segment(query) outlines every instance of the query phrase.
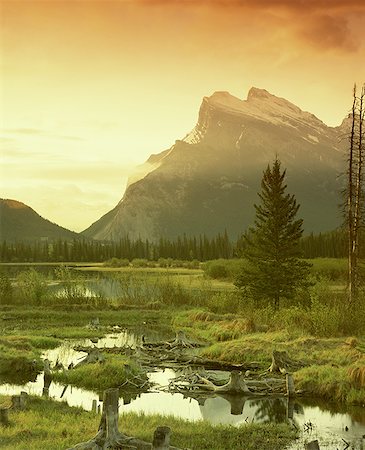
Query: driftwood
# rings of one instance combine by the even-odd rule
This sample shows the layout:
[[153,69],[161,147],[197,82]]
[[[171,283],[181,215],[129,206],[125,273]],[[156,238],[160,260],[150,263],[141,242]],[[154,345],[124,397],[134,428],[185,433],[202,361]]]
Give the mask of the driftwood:
[[219,393],[230,393],[234,394],[251,393],[250,389],[248,388],[246,383],[241,373],[237,371],[231,371],[230,378],[228,382],[222,386],[217,386],[207,379],[203,377],[200,377],[200,382],[203,383],[203,387],[205,385],[207,389]]
[[234,395],[238,394],[251,395],[261,395],[285,393],[285,382],[281,379],[275,378],[260,380],[247,380],[241,372],[237,371],[232,371],[229,378],[226,383],[219,385],[212,382],[207,376],[203,376],[199,373],[193,373],[181,376],[171,380],[168,389],[171,392],[194,392],[194,393],[207,391],[221,395],[228,394]]
[[170,341],[150,342],[145,342],[144,337],[142,340],[142,349],[177,350],[182,350],[200,347],[204,346],[200,343],[194,342],[187,338],[184,331],[180,330],[176,332],[175,339]]
[[[171,368],[191,366],[203,367],[208,370],[225,370],[229,371],[236,370],[250,372],[261,368],[260,364],[255,362],[240,364],[234,364],[222,361],[213,360],[194,355],[181,352],[182,346],[180,349],[167,342],[162,343],[157,343],[147,344],[140,348],[133,349],[130,347],[106,347],[97,349],[101,353],[124,355],[136,358],[142,365],[149,368],[156,367],[173,367]],[[83,346],[75,346],[73,350],[89,353],[95,348]],[[192,347],[182,347],[186,350]]]
[[181,450],[175,447],[169,446],[170,429],[167,427],[159,427],[155,432],[153,444],[136,438],[125,435],[118,430],[118,425],[119,389],[109,389],[104,391],[103,406],[103,411],[98,432],[94,438],[86,442],[78,444],[67,450],[96,450],[119,449],[154,450],[163,450],[167,449],[174,450]]

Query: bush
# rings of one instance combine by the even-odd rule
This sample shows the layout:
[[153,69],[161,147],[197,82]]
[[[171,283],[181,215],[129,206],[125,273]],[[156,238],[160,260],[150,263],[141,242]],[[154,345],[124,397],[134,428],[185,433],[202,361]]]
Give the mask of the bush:
[[87,289],[82,278],[70,268],[65,266],[61,266],[55,269],[55,274],[56,278],[62,282],[63,290],[59,293],[58,298],[70,304],[78,303],[89,298]]
[[119,259],[115,257],[112,258],[104,262],[103,265],[107,267],[117,268],[122,267],[128,267],[129,265],[129,260],[127,259]]
[[46,294],[48,289],[46,279],[42,274],[38,272],[33,269],[19,273],[18,280],[18,284],[23,300],[26,299],[31,303],[40,304],[43,298]]
[[209,261],[203,264],[203,268],[207,276],[211,278],[218,279],[227,279],[233,282],[238,276],[244,266],[246,261],[242,259],[232,259],[228,260],[224,259],[218,259]]
[[137,258],[136,258],[132,260],[131,265],[134,267],[148,267],[149,263],[147,259]]

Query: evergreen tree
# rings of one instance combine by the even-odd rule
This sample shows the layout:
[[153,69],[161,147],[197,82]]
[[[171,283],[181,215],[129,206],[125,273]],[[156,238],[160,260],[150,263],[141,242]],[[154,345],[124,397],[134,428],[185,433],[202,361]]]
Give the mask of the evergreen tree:
[[261,184],[262,192],[258,194],[261,200],[260,205],[254,205],[256,210],[255,227],[250,229],[245,237],[246,243],[244,255],[248,261],[248,266],[242,272],[235,282],[237,286],[244,289],[251,297],[258,301],[270,301],[277,310],[281,298],[292,299],[299,289],[308,286],[309,265],[300,259],[299,242],[302,232],[303,221],[295,218],[299,208],[294,195],[285,193],[287,187],[284,182],[286,171],[280,172],[280,162],[277,158],[273,164],[272,168],[268,167],[264,172]]

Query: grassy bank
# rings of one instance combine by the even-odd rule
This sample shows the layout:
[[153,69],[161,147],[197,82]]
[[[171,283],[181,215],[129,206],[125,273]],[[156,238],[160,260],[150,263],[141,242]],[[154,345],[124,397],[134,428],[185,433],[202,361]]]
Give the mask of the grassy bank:
[[[172,430],[171,445],[195,450],[217,450],[245,448],[245,450],[280,450],[297,437],[296,433],[286,425],[251,424],[239,427],[225,426],[213,426],[205,422],[194,423],[166,416],[132,414],[121,415],[119,422],[119,430],[128,435],[151,441],[155,427],[162,425],[169,426]],[[58,403],[43,399],[30,397],[27,410],[10,413],[11,426],[1,429],[0,438],[0,448],[11,450],[63,450],[76,444],[92,438],[97,432],[100,416],[84,411],[79,408],[69,407],[64,403]],[[8,402],[6,398],[0,396],[0,404]]]
[[[99,338],[112,331],[112,327],[117,325],[121,328],[127,328],[137,330],[154,329],[162,333],[171,332],[170,325],[172,311],[134,310],[83,310],[73,309],[69,310],[39,307],[31,307],[9,306],[0,308],[0,320],[2,335],[0,339],[0,382],[10,382],[22,384],[34,379],[43,366],[41,359],[42,350],[58,347],[64,339]],[[114,358],[102,366],[91,365],[95,371],[85,368],[81,368],[64,375],[59,374],[60,381],[81,386],[88,388],[101,389],[108,387],[110,382],[116,385],[122,384],[125,379],[123,370],[117,370],[123,367],[128,362],[121,357],[118,361]],[[99,319],[101,327],[96,329],[89,326],[90,322],[95,318]],[[129,369],[134,373],[133,365],[129,364]],[[113,377],[108,376],[107,370],[112,372]]]
[[106,389],[123,385],[127,380],[133,380],[134,384],[134,390],[145,383],[148,380],[146,374],[140,370],[136,362],[124,356],[120,355],[116,356],[106,354],[104,363],[92,363],[80,366],[72,370],[58,372],[54,373],[53,379],[67,385],[68,384],[89,389],[96,392],[101,392]]
[[[86,295],[87,290],[81,289],[83,281],[78,278],[77,272],[60,268],[59,273],[66,287],[66,294],[62,297],[52,296],[40,275],[32,273],[20,277],[20,287],[30,287],[14,295],[15,303],[7,299],[6,304],[0,307],[0,324],[3,337],[0,342],[0,377],[6,366],[19,372],[34,360],[39,361],[41,350],[56,345],[64,338],[89,338],[102,337],[116,325],[145,333],[145,330],[155,329],[170,333],[171,338],[175,329],[184,329],[190,337],[195,337],[211,345],[202,351],[204,356],[235,363],[258,362],[263,371],[269,366],[272,350],[286,350],[293,359],[302,359],[304,368],[294,373],[297,387],[312,395],[348,402],[364,403],[365,343],[364,327],[365,319],[365,302],[362,294],[355,315],[349,315],[345,292],[332,289],[335,283],[341,283],[343,278],[344,261],[322,260],[315,261],[314,274],[318,279],[310,290],[289,303],[285,304],[277,311],[268,306],[259,308],[235,290],[229,281],[214,281],[204,278],[202,271],[197,269],[157,268],[97,268],[100,272],[105,271],[112,276],[119,290],[119,297],[112,299],[100,299],[99,303]],[[76,371],[61,381],[86,387],[103,388],[111,381],[101,372],[94,376],[94,368],[85,369],[83,373]],[[123,366],[125,362],[112,360],[108,361],[110,371],[114,373],[118,365]],[[102,328],[94,329],[87,326],[97,316]],[[95,380],[95,384],[80,384],[83,378]],[[112,384],[117,386],[121,379],[116,376]]]
[[259,331],[259,327],[254,322],[243,317],[239,318],[228,315],[220,315],[196,310],[181,312],[174,319],[175,327],[184,329],[188,335],[208,341],[212,344],[203,349],[201,353],[204,357],[237,364],[257,362],[262,372],[271,365],[271,355],[273,350],[286,351],[291,359],[302,363],[303,367],[294,373],[294,378],[297,390],[301,390],[306,395],[325,398],[330,400],[365,405],[365,337],[342,337],[320,338],[304,334],[298,329],[284,329],[272,331],[267,329]]

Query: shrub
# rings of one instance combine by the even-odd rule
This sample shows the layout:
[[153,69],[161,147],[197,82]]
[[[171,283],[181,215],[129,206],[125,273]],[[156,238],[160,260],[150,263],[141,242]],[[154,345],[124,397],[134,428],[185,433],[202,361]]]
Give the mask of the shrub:
[[134,267],[148,267],[148,261],[149,260],[140,258],[136,258],[132,260],[131,265]]
[[18,280],[18,284],[23,300],[26,299],[32,303],[40,304],[48,289],[46,279],[42,274],[38,272],[33,269],[19,273]]
[[232,259],[228,260],[224,259],[218,259],[209,261],[203,264],[203,268],[207,276],[211,278],[220,279],[227,279],[233,282],[238,276],[245,264],[247,264],[245,260],[241,259]]
[[104,262],[103,265],[107,267],[119,268],[120,267],[128,267],[129,265],[129,260],[127,259],[121,259],[114,257]]

